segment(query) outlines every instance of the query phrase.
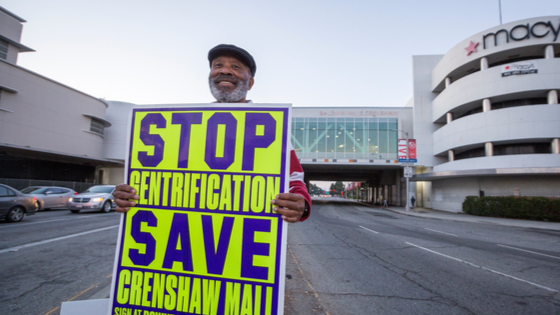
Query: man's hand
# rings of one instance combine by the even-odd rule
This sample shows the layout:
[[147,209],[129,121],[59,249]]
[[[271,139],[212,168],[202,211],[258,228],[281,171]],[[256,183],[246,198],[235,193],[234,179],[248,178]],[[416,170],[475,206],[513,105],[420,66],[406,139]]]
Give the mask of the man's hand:
[[136,206],[136,202],[128,200],[131,199],[138,200],[140,196],[136,195],[136,190],[132,187],[126,184],[118,184],[113,194],[115,198],[117,206],[116,211],[119,212],[126,212],[130,210],[130,207]]
[[275,206],[272,210],[282,215],[282,219],[290,223],[294,223],[299,221],[303,215],[305,208],[305,201],[304,197],[298,194],[290,193],[282,193],[275,196],[277,197],[270,202]]

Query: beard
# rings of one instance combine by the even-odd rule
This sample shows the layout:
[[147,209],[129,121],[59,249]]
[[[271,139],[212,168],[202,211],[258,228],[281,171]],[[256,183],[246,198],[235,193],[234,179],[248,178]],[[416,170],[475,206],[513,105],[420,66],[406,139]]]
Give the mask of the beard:
[[[236,79],[230,76],[220,75],[214,78],[209,78],[209,83],[210,89],[212,94],[218,102],[223,103],[234,103],[238,102],[246,97],[249,85],[249,80],[242,80]],[[232,82],[236,85],[233,91],[230,92],[227,87],[218,87],[217,82],[221,79],[225,78],[229,79],[227,80]]]

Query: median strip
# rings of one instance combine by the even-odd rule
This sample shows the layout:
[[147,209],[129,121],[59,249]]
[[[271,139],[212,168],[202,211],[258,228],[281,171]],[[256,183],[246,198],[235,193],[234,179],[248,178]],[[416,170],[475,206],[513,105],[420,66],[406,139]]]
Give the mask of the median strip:
[[8,248],[0,250],[0,254],[2,254],[8,252],[13,252],[18,251],[21,249],[35,246],[53,242],[67,239],[79,236],[85,235],[102,231],[114,228],[116,228],[120,225],[116,225],[103,228],[88,231],[69,235],[65,236],[37,242],[30,243],[18,246]]

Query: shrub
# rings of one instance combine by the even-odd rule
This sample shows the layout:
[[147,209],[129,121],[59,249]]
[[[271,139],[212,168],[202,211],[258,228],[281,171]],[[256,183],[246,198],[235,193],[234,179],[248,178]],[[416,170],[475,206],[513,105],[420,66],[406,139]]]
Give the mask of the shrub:
[[500,217],[506,218],[523,219],[560,222],[560,198],[534,197],[515,197],[511,196],[497,197],[488,197],[468,196],[462,204],[464,213],[481,216]]

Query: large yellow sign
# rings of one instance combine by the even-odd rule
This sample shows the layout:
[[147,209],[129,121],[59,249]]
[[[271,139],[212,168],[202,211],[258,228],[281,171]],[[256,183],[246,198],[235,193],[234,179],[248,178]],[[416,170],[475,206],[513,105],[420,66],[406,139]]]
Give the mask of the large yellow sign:
[[270,201],[278,194],[287,191],[287,165],[289,164],[287,146],[291,106],[256,106],[244,108],[205,105],[198,107],[134,109],[132,115],[126,181],[139,193],[138,205],[125,214],[122,219],[116,258],[110,314],[240,314],[277,314],[283,310],[283,302],[286,225],[272,209]]

